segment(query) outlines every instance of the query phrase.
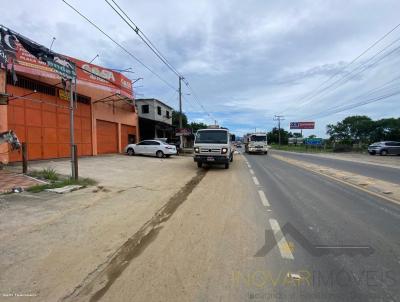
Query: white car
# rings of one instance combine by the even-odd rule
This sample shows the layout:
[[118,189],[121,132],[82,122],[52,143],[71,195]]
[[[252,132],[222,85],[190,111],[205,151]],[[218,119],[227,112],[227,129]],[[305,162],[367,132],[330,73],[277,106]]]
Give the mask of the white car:
[[136,144],[130,144],[125,147],[125,153],[131,156],[136,154],[151,155],[159,157],[157,158],[169,157],[177,154],[176,146],[168,144],[165,142],[157,140],[144,140]]

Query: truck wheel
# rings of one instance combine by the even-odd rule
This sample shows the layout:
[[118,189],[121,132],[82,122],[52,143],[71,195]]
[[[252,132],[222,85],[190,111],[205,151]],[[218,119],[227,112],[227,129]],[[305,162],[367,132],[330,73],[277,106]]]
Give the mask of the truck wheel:
[[202,168],[203,163],[201,162],[197,162],[197,166],[198,168]]
[[264,154],[267,155],[268,153],[268,151],[265,151]]
[[230,162],[233,162],[233,153],[230,158]]
[[225,169],[229,169],[229,163],[225,163]]

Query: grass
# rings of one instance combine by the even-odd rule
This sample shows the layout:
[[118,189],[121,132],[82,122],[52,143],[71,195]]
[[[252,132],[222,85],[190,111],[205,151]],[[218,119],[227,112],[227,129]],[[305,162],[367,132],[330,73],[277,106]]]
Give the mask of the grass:
[[28,192],[35,193],[41,192],[47,189],[51,189],[64,187],[70,185],[80,185],[84,187],[90,186],[96,184],[96,181],[92,179],[88,178],[80,178],[77,180],[70,178],[66,178],[68,179],[64,179],[51,182],[47,184],[41,184],[30,187],[27,190]]
[[333,152],[333,149],[331,148],[317,147],[313,146],[297,145],[298,146],[292,145],[280,145],[282,146],[276,145],[271,145],[271,147],[272,149],[288,151],[296,152],[309,153],[328,153]]
[[35,170],[30,172],[29,175],[29,176],[40,179],[44,180],[55,181],[59,180],[59,176],[56,171],[52,168],[45,168],[41,170]]
[[34,193],[38,193],[47,189],[51,189],[64,187],[70,185],[80,185],[84,187],[95,185],[96,181],[92,179],[88,178],[80,178],[77,180],[70,178],[63,177],[56,172],[53,168],[43,168],[45,169],[30,171],[29,176],[40,179],[50,182],[46,184],[39,184],[28,188],[27,191]]

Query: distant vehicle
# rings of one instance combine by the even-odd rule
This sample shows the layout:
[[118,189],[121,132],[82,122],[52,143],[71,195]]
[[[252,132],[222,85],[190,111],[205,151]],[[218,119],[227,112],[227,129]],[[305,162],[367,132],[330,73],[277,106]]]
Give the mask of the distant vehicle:
[[400,155],[400,142],[392,141],[383,141],[381,142],[377,142],[372,144],[368,146],[368,151],[370,155],[375,155],[377,154],[382,155],[386,155],[390,154],[395,155]]
[[261,153],[266,154],[268,153],[267,134],[265,133],[249,133],[244,136],[245,152],[248,153]]
[[125,147],[125,151],[128,155],[132,156],[136,154],[148,155],[157,156],[158,158],[169,157],[177,154],[176,146],[168,144],[165,142],[158,140],[144,140],[136,144],[130,144]]
[[225,166],[225,170],[229,168],[229,164],[233,161],[234,147],[231,142],[234,141],[234,136],[230,134],[228,129],[216,127],[216,128],[201,129],[196,132],[194,144],[194,161],[197,162],[197,165],[200,169],[204,163],[209,164],[222,164]]

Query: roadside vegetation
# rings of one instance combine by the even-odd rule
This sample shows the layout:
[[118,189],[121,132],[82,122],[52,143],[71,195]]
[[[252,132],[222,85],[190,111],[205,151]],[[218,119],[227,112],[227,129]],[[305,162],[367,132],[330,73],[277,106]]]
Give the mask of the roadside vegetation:
[[[268,134],[268,141],[272,148],[281,150],[312,153],[323,152],[367,152],[368,145],[375,142],[384,141],[400,141],[400,118],[389,118],[374,120],[367,116],[360,116],[356,115],[347,117],[335,124],[330,124],[326,126],[326,133],[329,138],[324,138],[321,146],[316,146],[300,144],[298,145],[289,144],[289,138],[301,138],[300,132],[290,132],[283,129],[274,128]],[[316,138],[314,134],[303,137],[311,139]],[[281,146],[278,145],[279,137],[279,133],[281,138]],[[303,130],[305,132],[310,130]]]
[[46,168],[41,170],[35,170],[29,173],[29,176],[43,180],[47,182],[46,184],[39,184],[31,187],[26,190],[30,192],[37,193],[49,189],[59,188],[71,185],[79,185],[85,187],[95,185],[96,181],[92,179],[88,178],[80,178],[77,180],[58,174],[54,169],[50,168]]

